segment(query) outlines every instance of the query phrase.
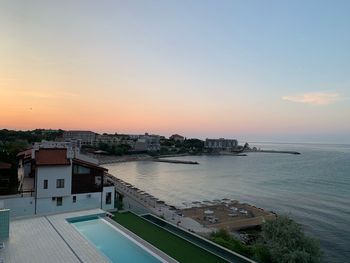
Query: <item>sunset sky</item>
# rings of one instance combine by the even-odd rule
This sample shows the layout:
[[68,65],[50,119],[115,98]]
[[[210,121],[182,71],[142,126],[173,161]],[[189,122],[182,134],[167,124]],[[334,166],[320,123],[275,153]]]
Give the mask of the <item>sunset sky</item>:
[[148,0],[138,1],[31,1],[1,0],[0,5],[0,128],[17,129],[52,128],[93,130],[97,132],[142,133],[146,132],[165,135],[176,133],[189,137],[228,137],[251,141],[350,143],[350,0],[283,1],[261,0],[175,1]]

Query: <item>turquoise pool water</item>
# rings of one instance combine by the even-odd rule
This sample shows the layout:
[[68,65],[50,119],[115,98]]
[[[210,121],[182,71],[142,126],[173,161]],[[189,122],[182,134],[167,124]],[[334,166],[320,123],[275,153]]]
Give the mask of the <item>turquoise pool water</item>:
[[162,262],[142,247],[133,241],[128,237],[124,233],[117,229],[104,219],[100,218],[91,218],[89,219],[75,220],[71,220],[70,223],[76,227],[78,231],[90,241],[99,250],[114,263],[126,263],[133,262],[154,263],[158,263]]

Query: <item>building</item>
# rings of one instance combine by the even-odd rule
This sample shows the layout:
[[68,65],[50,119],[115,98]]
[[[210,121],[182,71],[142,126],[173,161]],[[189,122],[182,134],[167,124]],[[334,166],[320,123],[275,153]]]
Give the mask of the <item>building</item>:
[[100,135],[98,134],[96,135],[95,146],[98,147],[100,143],[102,143],[110,145],[120,145],[124,144],[125,145],[129,145],[131,149],[134,149],[137,138],[136,139],[128,136],[128,135],[108,134],[104,134]]
[[231,151],[236,149],[238,145],[238,141],[235,139],[228,139],[221,138],[217,139],[206,139],[204,145],[205,148],[208,149],[216,151]]
[[168,138],[171,140],[182,142],[183,142],[185,138],[182,136],[178,134],[175,134],[171,136]]
[[[19,162],[18,168],[19,190],[21,197],[14,196],[12,202],[10,198],[4,199],[5,204],[5,208],[9,208],[16,216],[20,215],[45,214],[97,208],[108,209],[113,209],[115,193],[114,186],[107,184],[103,174],[108,170],[97,164],[97,161],[89,157],[83,155],[75,148],[62,142],[44,142],[34,144],[33,148],[20,153],[17,155]],[[56,147],[50,149],[49,145],[55,145]]]
[[140,151],[142,150],[142,146],[144,150],[148,152],[152,152],[159,151],[160,149],[160,136],[158,135],[150,135],[147,133],[144,134],[146,135],[141,135],[137,141],[135,146],[135,150]]
[[112,145],[115,145],[120,143],[121,139],[116,135],[109,134],[105,134],[101,135],[97,134],[96,137],[95,141],[95,145],[97,146],[101,143]]
[[96,136],[97,134],[91,131],[86,131],[72,130],[70,131],[65,131],[62,136],[64,140],[71,139],[76,139],[81,140],[81,143],[82,145],[86,145],[93,146],[96,140]]

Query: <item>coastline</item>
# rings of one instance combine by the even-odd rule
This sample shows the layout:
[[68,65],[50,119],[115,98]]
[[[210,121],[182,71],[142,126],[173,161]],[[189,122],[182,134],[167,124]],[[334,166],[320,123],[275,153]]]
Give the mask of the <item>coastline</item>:
[[94,155],[89,154],[90,157],[97,159],[100,165],[107,164],[128,162],[137,161],[147,161],[162,162],[178,164],[200,164],[194,161],[180,160],[162,159],[165,158],[179,157],[192,156],[234,156],[242,157],[244,156],[248,156],[249,153],[269,153],[286,154],[299,155],[302,153],[295,151],[268,150],[246,150],[242,152],[228,152],[208,153],[192,154],[188,153],[167,155],[153,156],[147,154],[137,155],[126,155],[120,156],[102,155],[92,154]]
[[[302,224],[309,235],[319,239],[327,261],[331,262],[344,261],[346,248],[349,238],[341,239],[342,228],[346,226],[338,222],[345,222],[345,214],[348,210],[346,203],[347,183],[349,179],[346,173],[349,165],[347,161],[350,152],[349,148],[337,148],[305,146],[284,147],[286,145],[276,145],[276,150],[288,149],[303,152],[300,156],[273,154],[252,154],[248,153],[249,157],[239,160],[233,157],[215,158],[205,157],[207,156],[173,158],[200,161],[200,166],[164,165],[150,169],[148,164],[141,164],[136,166],[128,164],[120,168],[111,166],[110,173],[114,171],[124,180],[133,182],[142,189],[149,191],[171,205],[179,206],[188,200],[211,200],[215,198],[220,199],[226,197],[236,200],[240,200],[281,214],[291,214],[293,219]],[[155,180],[161,176],[165,180],[170,180],[169,193],[160,190],[152,186]],[[338,187],[337,195],[329,201],[330,190],[334,187]],[[324,222],[328,220],[337,227],[329,230]],[[138,180],[136,174],[142,170],[144,180]],[[186,177],[178,176],[183,168],[186,173]],[[263,149],[273,149],[275,148],[262,145]],[[208,169],[207,175],[202,173],[202,169]],[[217,159],[218,162],[219,169],[214,165]],[[191,184],[186,183],[187,177]],[[347,169],[337,169],[342,166]],[[206,183],[200,186],[204,179]],[[201,189],[211,189],[209,192]],[[330,164],[334,167],[329,170]],[[320,167],[312,170],[311,167]],[[295,193],[296,189],[301,192]],[[313,187],[314,183],[318,187]]]

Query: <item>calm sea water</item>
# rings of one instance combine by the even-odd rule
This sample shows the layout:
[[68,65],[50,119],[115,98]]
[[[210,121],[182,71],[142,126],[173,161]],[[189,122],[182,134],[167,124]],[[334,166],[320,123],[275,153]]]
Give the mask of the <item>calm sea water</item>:
[[247,202],[278,213],[288,214],[298,222],[302,224],[305,230],[309,235],[319,239],[324,253],[325,262],[350,262],[350,145],[282,144],[250,144],[265,149],[295,150],[301,152],[301,155],[278,154],[272,153],[249,153],[247,157],[217,156],[191,156],[176,158],[187,160],[198,161],[200,165],[175,164],[152,162],[134,162],[106,165],[110,172],[120,178],[148,192],[170,204],[183,207],[183,202],[199,201],[226,198],[236,199],[243,202]]

